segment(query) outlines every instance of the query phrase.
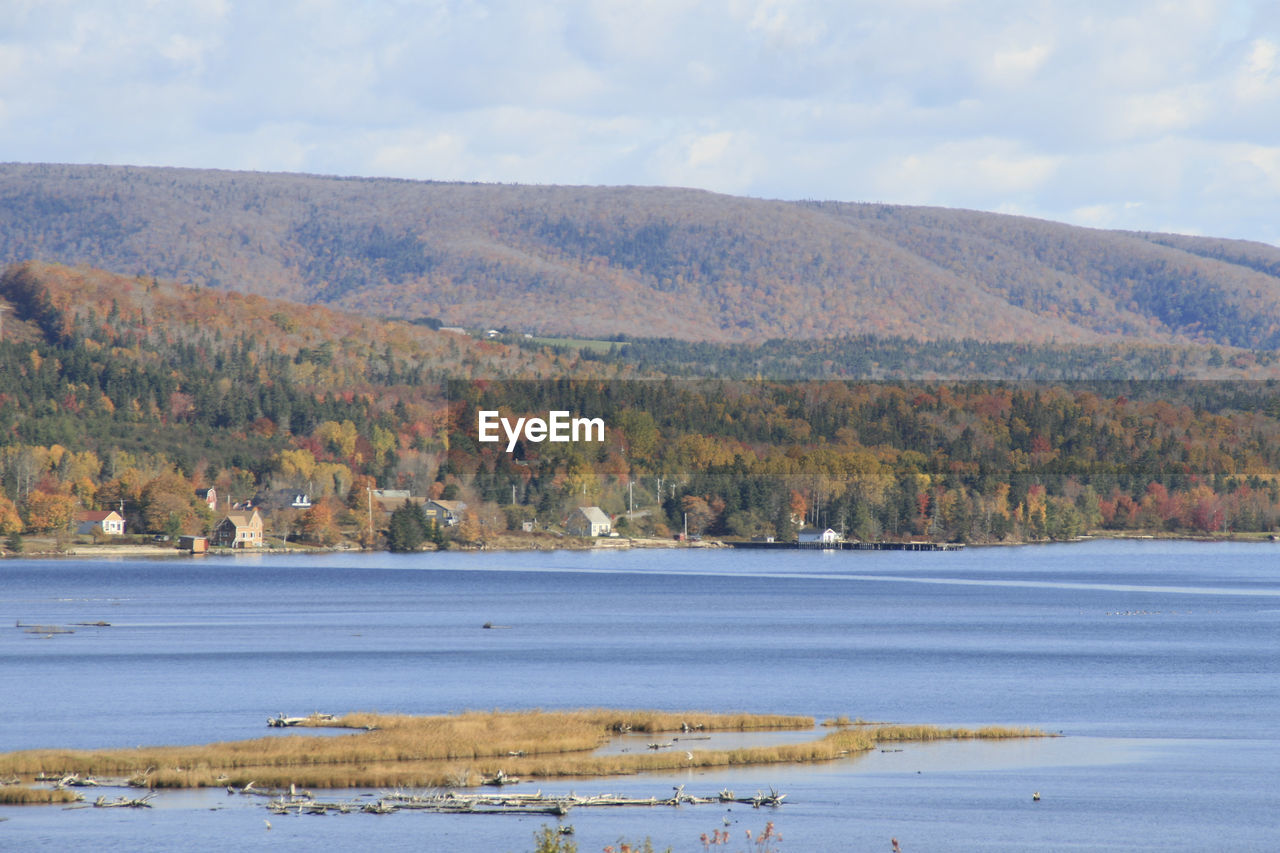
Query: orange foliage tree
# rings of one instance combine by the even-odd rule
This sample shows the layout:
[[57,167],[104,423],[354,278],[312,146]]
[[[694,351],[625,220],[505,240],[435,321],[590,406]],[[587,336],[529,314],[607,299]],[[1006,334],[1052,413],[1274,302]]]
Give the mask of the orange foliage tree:
[[50,532],[66,529],[74,518],[78,505],[76,499],[69,495],[36,490],[29,495],[26,502],[26,524],[29,529],[36,532]]

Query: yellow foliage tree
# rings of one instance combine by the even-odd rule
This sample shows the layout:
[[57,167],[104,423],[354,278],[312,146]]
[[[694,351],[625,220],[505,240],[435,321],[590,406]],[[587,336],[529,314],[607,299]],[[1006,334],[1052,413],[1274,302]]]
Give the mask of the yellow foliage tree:
[[395,433],[375,425],[370,442],[375,452],[375,466],[380,469],[385,465],[386,454],[397,446],[398,442]]
[[337,496],[341,497],[347,495],[351,487],[353,476],[347,465],[340,463],[316,463],[312,479],[315,494],[321,497]]
[[331,451],[342,458],[350,458],[355,452],[358,432],[353,422],[345,419],[341,424],[333,421],[326,421],[318,425],[313,435],[328,446]]
[[316,460],[311,451],[304,448],[289,450],[284,450],[280,452],[276,460],[278,468],[283,476],[294,481],[296,485],[302,485],[311,480],[314,475],[316,467]]
[[24,528],[23,521],[14,502],[0,492],[0,535],[9,535],[22,532]]

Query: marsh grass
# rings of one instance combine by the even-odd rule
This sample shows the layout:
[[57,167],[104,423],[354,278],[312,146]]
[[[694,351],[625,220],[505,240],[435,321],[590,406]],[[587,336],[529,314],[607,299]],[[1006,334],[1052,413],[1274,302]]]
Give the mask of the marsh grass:
[[151,788],[184,788],[255,783],[259,787],[349,788],[368,787],[468,787],[501,770],[509,776],[545,778],[624,775],[696,767],[719,767],[826,761],[873,748],[877,742],[975,738],[1042,737],[1042,733],[1027,729],[947,729],[925,726],[863,726],[839,729],[811,742],[766,747],[694,751],[691,759],[683,748],[634,754],[594,755],[594,751],[618,732],[729,731],[812,728],[815,722],[809,717],[740,714],[676,713],[595,709],[559,712],[471,712],[453,716],[417,717],[352,713],[336,723],[365,730],[351,735],[269,737],[196,746],[94,751],[40,750],[0,754],[0,773],[28,777],[44,772],[132,778]]
[[853,719],[843,715],[836,718],[824,720],[821,725],[830,728],[842,728],[856,726],[864,726],[883,725],[885,724],[866,720],[860,717]]
[[82,798],[79,794],[65,789],[39,788],[31,788],[23,786],[6,786],[0,788],[0,805],[63,804],[77,802]]

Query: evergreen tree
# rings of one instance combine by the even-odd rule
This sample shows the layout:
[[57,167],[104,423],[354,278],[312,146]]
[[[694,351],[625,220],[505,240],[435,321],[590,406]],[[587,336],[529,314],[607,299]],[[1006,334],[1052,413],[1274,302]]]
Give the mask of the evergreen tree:
[[417,551],[429,537],[433,526],[426,517],[424,509],[419,503],[407,502],[391,513],[388,532],[388,548],[394,552],[406,552]]

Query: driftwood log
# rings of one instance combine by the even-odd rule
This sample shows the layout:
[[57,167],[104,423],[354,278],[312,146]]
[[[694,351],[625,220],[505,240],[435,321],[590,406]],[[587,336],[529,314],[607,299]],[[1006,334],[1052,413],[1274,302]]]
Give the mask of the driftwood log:
[[[278,792],[266,807],[275,814],[348,814],[352,813],[389,814],[400,811],[420,811],[449,814],[514,814],[564,816],[573,808],[612,807],[645,807],[732,803],[751,805],[755,808],[780,806],[786,796],[771,789],[769,795],[759,791],[755,796],[739,797],[727,789],[714,796],[703,797],[686,794],[682,785],[674,788],[673,796],[641,798],[610,794],[592,796],[564,795],[546,795],[541,792],[520,794],[483,794],[451,792],[424,795],[396,792],[382,794],[372,802],[315,800],[306,792]],[[267,795],[267,791],[247,787],[237,793]]]
[[104,796],[100,796],[92,805],[97,808],[151,808],[150,800],[156,795],[153,792],[143,797],[139,798],[133,798],[119,797],[114,800],[108,801]]
[[334,715],[314,712],[306,717],[289,717],[282,713],[274,717],[268,718],[268,727],[291,727],[304,725],[319,726],[325,726],[334,723],[336,719]]
[[91,776],[82,777],[77,774],[67,774],[56,780],[54,788],[59,789],[69,787],[99,787],[100,783]]

